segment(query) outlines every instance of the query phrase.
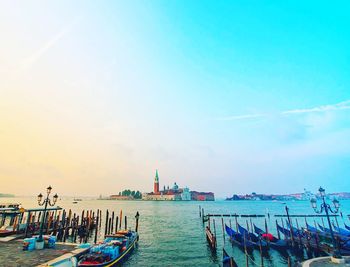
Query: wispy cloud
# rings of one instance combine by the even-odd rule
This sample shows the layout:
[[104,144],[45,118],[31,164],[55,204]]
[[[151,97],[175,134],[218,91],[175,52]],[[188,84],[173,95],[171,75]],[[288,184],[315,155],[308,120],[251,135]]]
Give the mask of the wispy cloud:
[[243,120],[251,119],[262,118],[266,116],[266,114],[246,114],[244,115],[238,115],[225,117],[219,118],[216,120],[226,121]]
[[342,110],[350,109],[350,100],[346,100],[335,104],[331,104],[318,106],[310,108],[298,109],[293,109],[289,110],[281,111],[276,114],[269,114],[265,113],[259,114],[247,114],[230,116],[219,118],[215,120],[226,121],[246,120],[255,119],[259,119],[268,117],[270,115],[277,115],[282,116],[291,115],[295,115],[311,113],[315,113],[331,111]]
[[297,109],[289,110],[281,112],[282,115],[295,114],[309,113],[320,112],[332,111],[337,110],[350,109],[350,100],[347,100],[336,104],[330,105],[324,105],[316,107],[304,109]]
[[74,25],[81,21],[82,17],[78,16],[80,17],[75,18],[70,24],[66,26],[59,32],[46,42],[38,49],[33,53],[21,61],[19,65],[19,71],[28,69],[29,68],[43,56],[51,48],[68,33],[70,32]]

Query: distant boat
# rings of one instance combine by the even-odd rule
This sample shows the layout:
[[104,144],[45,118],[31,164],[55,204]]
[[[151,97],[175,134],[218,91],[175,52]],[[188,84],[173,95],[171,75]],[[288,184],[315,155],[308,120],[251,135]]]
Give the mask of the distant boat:
[[79,203],[76,201],[71,202],[74,204],[75,204]]
[[74,198],[74,201],[82,201],[82,199],[78,198]]

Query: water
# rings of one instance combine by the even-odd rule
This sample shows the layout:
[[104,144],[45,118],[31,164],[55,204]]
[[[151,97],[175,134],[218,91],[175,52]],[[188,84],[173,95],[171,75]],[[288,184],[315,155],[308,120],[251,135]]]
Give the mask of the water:
[[[66,209],[70,209],[74,212],[79,213],[84,209],[94,210],[102,209],[104,218],[106,209],[114,211],[117,216],[122,208],[123,214],[128,216],[128,226],[134,229],[135,220],[133,218],[138,210],[140,214],[139,232],[140,238],[138,248],[134,251],[129,259],[123,266],[219,266],[222,258],[222,250],[223,244],[230,255],[234,256],[239,266],[245,266],[244,254],[236,247],[232,247],[226,235],[225,245],[223,239],[221,218],[215,218],[218,241],[218,248],[217,255],[213,254],[208,247],[204,231],[204,227],[199,217],[199,204],[203,207],[206,213],[266,214],[267,212],[271,214],[268,224],[270,230],[274,233],[275,221],[274,214],[285,214],[285,205],[279,202],[265,201],[243,201],[187,202],[127,201],[91,200],[84,199],[76,204],[72,204],[72,199],[61,199],[57,204]],[[290,209],[290,214],[314,214],[308,201],[291,201],[285,203]],[[268,256],[264,258],[264,266],[287,266],[287,256],[271,250]],[[38,207],[35,198],[1,198],[0,202],[20,202],[25,208]],[[341,201],[344,219],[338,218],[341,228],[344,222],[350,224],[345,215],[350,214],[350,201]],[[253,218],[253,223],[263,228],[265,222],[260,218]],[[260,265],[260,254],[254,250],[253,260]],[[244,226],[246,225],[245,219],[239,218],[239,222]],[[299,226],[304,225],[304,219],[299,219]],[[229,218],[225,218],[223,222],[229,224]],[[313,224],[313,219],[309,218],[308,222]],[[292,260],[294,261],[303,259],[299,257]],[[235,221],[232,217],[232,226]],[[255,266],[251,261],[251,266]]]

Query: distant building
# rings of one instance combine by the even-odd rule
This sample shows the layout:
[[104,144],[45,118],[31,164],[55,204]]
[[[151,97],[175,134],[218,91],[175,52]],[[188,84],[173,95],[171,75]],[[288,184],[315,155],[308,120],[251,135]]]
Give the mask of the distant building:
[[154,181],[154,191],[152,191],[156,194],[160,193],[159,192],[159,181],[158,170],[156,170],[156,173]]
[[215,200],[214,193],[210,192],[203,192],[191,191],[191,198],[192,200],[201,201],[213,201]]
[[110,198],[112,200],[134,200],[134,197],[130,196],[116,195],[111,195]]
[[191,199],[191,192],[190,192],[188,187],[185,187],[183,190],[183,191],[181,195],[181,199],[185,201],[190,201]]
[[310,192],[312,191],[309,191],[304,188],[304,193],[301,194],[301,200],[310,200],[315,197],[313,193]]
[[175,182],[172,188],[164,186],[162,191],[159,190],[159,175],[157,169],[154,180],[153,192],[147,193],[142,194],[142,199],[144,200],[177,201],[181,201],[198,200],[203,201],[210,200],[214,200],[214,195],[213,193],[190,191],[189,187],[181,188]]

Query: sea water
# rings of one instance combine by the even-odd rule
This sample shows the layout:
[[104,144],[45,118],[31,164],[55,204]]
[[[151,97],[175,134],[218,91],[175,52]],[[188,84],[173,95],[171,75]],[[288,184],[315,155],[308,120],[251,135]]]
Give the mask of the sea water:
[[[71,203],[73,198],[63,198],[56,203],[66,210],[70,209],[80,215],[82,210],[94,210],[101,209],[103,212],[102,216],[104,221],[106,208],[110,213],[114,211],[116,216],[123,210],[123,216],[128,215],[128,226],[134,230],[135,224],[134,217],[137,211],[140,213],[139,228],[140,239],[137,247],[123,266],[219,266],[222,258],[222,251],[223,245],[229,254],[233,255],[239,266],[245,266],[245,256],[239,248],[232,246],[227,235],[223,235],[221,218],[215,218],[215,224],[218,242],[218,248],[217,253],[213,253],[209,248],[205,237],[204,226],[199,216],[199,204],[203,208],[205,213],[226,214],[255,214],[266,215],[269,230],[275,233],[275,219],[281,224],[281,218],[274,217],[275,214],[285,214],[285,206],[288,206],[290,214],[315,214],[308,201],[288,201],[284,202],[262,201],[226,201],[200,202],[190,201],[186,202],[160,201],[121,201],[84,199],[76,204]],[[287,258],[289,254],[285,254],[270,250],[269,254],[264,259],[264,266],[287,266]],[[24,208],[31,208],[38,207],[35,197],[31,198],[1,198],[0,202],[20,202]],[[340,201],[343,218],[338,218],[338,222],[341,228],[344,222],[350,226],[350,222],[346,215],[350,214],[350,201]],[[250,266],[255,266],[253,261],[259,265],[261,261],[259,252],[255,250],[250,260]],[[252,222],[264,230],[264,218],[252,218]],[[234,229],[235,219],[225,217],[223,222],[229,225],[230,221]],[[292,258],[293,263],[305,259],[306,255]],[[246,228],[246,218],[239,218],[238,222]],[[300,227],[305,225],[304,218],[299,218],[298,222]],[[309,224],[314,224],[314,218],[307,218]],[[103,229],[98,238],[103,239]],[[295,218],[292,218],[293,225],[296,226]],[[325,227],[328,223],[324,218]],[[210,226],[213,230],[213,220]],[[322,224],[321,220],[316,221]],[[250,222],[248,217],[248,226]]]

